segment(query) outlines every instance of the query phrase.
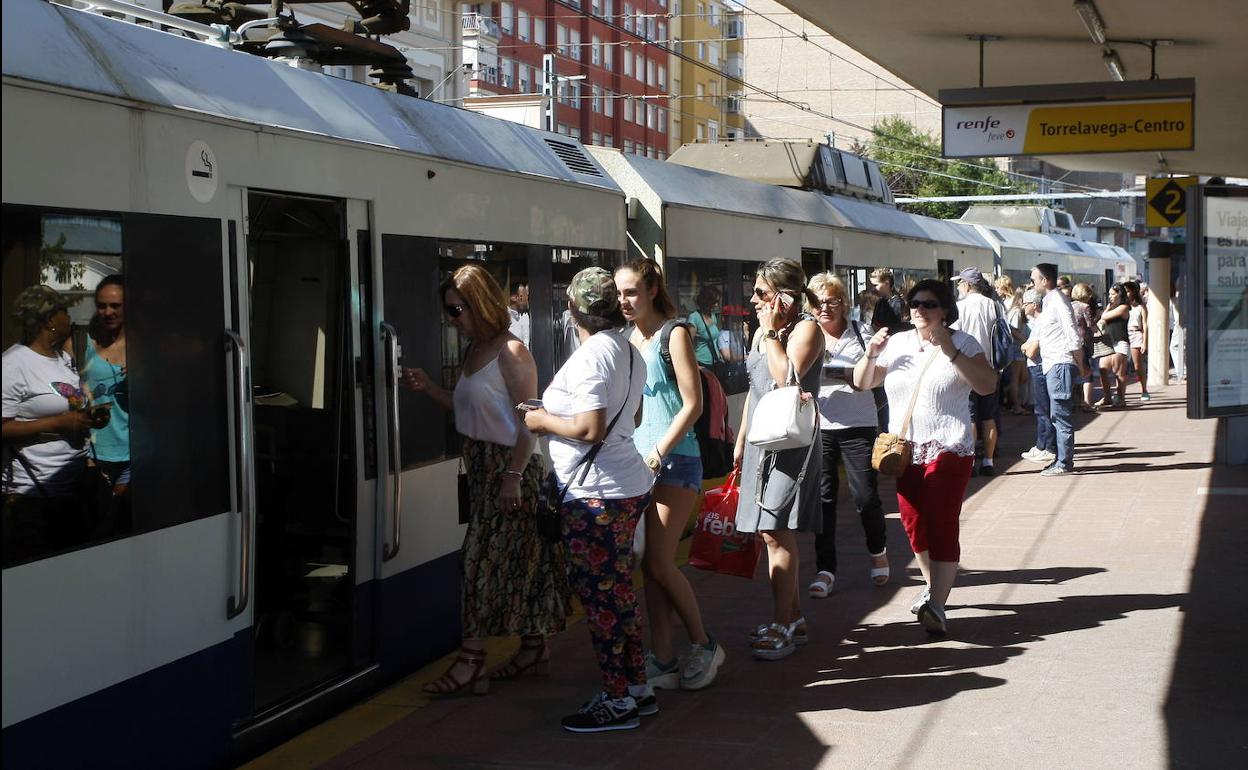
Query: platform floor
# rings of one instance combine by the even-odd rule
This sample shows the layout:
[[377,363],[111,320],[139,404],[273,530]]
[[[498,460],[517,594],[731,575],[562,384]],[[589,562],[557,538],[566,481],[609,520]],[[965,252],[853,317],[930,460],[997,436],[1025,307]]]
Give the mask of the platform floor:
[[[430,702],[418,689],[446,666],[441,662],[252,762],[248,767],[409,768],[511,767],[536,768],[889,768],[893,767],[1072,768],[1246,767],[1248,755],[1248,469],[1212,465],[1215,422],[1186,420],[1180,392],[1174,386],[1148,404],[1079,419],[1076,476],[1041,479],[1038,466],[1016,459],[1035,434],[1032,419],[1007,416],[998,477],[972,479],[962,518],[963,570],[950,601],[950,638],[934,642],[907,611],[921,584],[898,519],[892,484],[882,483],[894,580],[885,588],[871,587],[860,525],[844,504],[837,532],[841,561],[836,594],[825,600],[803,599],[813,641],[783,662],[759,662],[748,656],[744,632],[770,615],[767,583],[686,570],[702,603],[708,628],[725,642],[729,657],[715,685],[698,693],[660,691],[661,713],[633,731],[583,736],[562,732],[558,719],[594,692],[598,681],[582,621],[554,640],[552,676],[497,684],[487,697],[465,696]],[[495,640],[490,648],[501,653],[515,644]],[[805,537],[803,559],[811,558],[811,538]],[[806,561],[803,586],[814,564]]]

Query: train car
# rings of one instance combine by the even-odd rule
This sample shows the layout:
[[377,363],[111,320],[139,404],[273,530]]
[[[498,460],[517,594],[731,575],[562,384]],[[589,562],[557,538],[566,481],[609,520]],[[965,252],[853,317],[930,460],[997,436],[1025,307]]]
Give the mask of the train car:
[[255,753],[457,646],[462,520],[458,518],[454,427],[429,399],[394,388],[397,366],[420,366],[453,382],[462,344],[443,322],[438,284],[448,270],[471,261],[488,267],[513,294],[514,328],[525,331],[546,381],[564,354],[555,328],[563,285],[581,266],[617,263],[626,243],[625,198],[595,160],[566,138],[38,0],[3,3],[3,292],[6,348],[17,340],[7,312],[22,286],[55,281],[89,303],[95,277],[108,271],[124,275],[131,484],[125,508],[99,515],[88,537],[52,548],[22,544],[3,563],[3,763],[9,767],[212,767]]
[[[743,362],[754,315],[748,302],[757,264],[776,255],[800,261],[808,274],[831,269],[841,275],[852,295],[868,286],[868,275],[876,266],[893,269],[898,285],[908,279],[942,276],[948,279],[965,265],[981,265],[990,272],[994,256],[989,244],[976,230],[951,222],[908,214],[887,204],[764,183],[719,172],[594,147],[588,149],[629,196],[629,257],[651,257],[663,262],[672,295],[699,333],[719,336],[722,366],[715,362],[729,394],[742,394],[746,389]],[[717,165],[724,156],[704,152],[696,155],[701,162]]]
[[1104,295],[1112,283],[1136,277],[1136,262],[1130,254],[1120,247],[1083,240],[1077,237],[975,224],[961,225],[977,230],[993,249],[998,274],[1010,276],[1017,287],[1029,281],[1032,267],[1036,264],[1045,262],[1057,264],[1059,274],[1070,275],[1074,283],[1087,282],[1099,295]]

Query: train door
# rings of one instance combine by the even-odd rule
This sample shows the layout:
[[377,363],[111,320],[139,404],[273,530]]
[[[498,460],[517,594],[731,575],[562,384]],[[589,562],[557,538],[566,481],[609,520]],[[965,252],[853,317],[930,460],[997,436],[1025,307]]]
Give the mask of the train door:
[[1115,272],[1111,269],[1105,269],[1104,274],[1105,281],[1104,288],[1104,296],[1108,296],[1109,289],[1115,282]]
[[248,480],[254,553],[251,703],[235,735],[236,745],[269,742],[333,711],[364,689],[373,666],[371,603],[359,587],[371,576],[374,538],[373,487],[376,471],[372,383],[373,341],[362,329],[371,307],[370,229],[366,202],[252,191],[241,191],[245,225],[234,267],[236,327],[241,333],[249,370],[246,418],[239,427],[240,474]]
[[954,261],[950,259],[937,259],[937,267],[939,279],[948,283],[953,284],[955,275],[954,270]]

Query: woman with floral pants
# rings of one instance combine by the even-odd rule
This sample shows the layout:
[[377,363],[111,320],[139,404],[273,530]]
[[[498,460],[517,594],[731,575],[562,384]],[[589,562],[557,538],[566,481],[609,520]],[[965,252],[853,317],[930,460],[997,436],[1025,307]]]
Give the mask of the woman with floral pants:
[[655,477],[636,449],[632,436],[646,381],[646,364],[622,330],[625,324],[612,274],[598,267],[579,271],[568,288],[569,312],[582,341],[543,393],[543,407],[525,412],[526,425],[532,433],[550,436],[549,451],[554,473],[564,492],[559,504],[563,515],[565,548],[573,585],[587,612],[603,680],[603,691],[561,722],[571,732],[596,732],[637,728],[641,716],[658,712],[652,686],[647,684],[637,599],[631,583],[635,559],[631,549],[635,528],[649,501]]

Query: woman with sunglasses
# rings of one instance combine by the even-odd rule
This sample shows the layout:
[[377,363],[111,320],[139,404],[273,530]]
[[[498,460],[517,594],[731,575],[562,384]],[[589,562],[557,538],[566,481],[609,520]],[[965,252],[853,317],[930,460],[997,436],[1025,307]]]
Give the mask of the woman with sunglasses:
[[[987,360],[982,346],[969,334],[948,328],[959,316],[950,285],[936,279],[920,280],[906,295],[914,330],[892,336],[883,328],[868,341],[866,355],[857,363],[853,375],[854,386],[861,389],[884,385],[890,405],[890,431],[913,444],[912,464],[896,482],[900,515],[926,584],[924,592],[910,609],[930,633],[946,634],[945,604],[956,578],[960,553],[958,518],[975,455],[969,404],[970,391],[985,396],[996,391],[999,376]],[[912,399],[915,405],[907,431],[901,429]]]
[[836,526],[839,481],[837,466],[844,465],[850,494],[861,521],[871,559],[870,580],[878,587],[888,583],[890,572],[886,549],[886,529],[878,488],[878,475],[871,465],[872,448],[878,432],[876,404],[872,392],[854,390],[850,382],[854,365],[865,353],[864,337],[870,338],[874,331],[848,318],[848,303],[844,284],[833,273],[825,272],[812,277],[808,285],[817,300],[815,317],[823,334],[825,347],[819,394],[820,428],[823,473],[821,485],[822,531],[815,539],[817,576],[807,590],[813,598],[825,598],[833,591],[837,569]]
[[773,622],[760,625],[750,635],[753,654],[760,659],[777,660],[788,656],[808,639],[806,622],[801,614],[798,595],[799,566],[796,533],[820,531],[823,523],[820,497],[821,457],[806,447],[767,452],[745,441],[754,407],[765,394],[790,382],[790,373],[795,371],[803,393],[817,394],[820,386],[820,363],[824,350],[824,337],[813,316],[802,310],[804,301],[813,305],[817,298],[807,289],[805,275],[799,263],[789,259],[773,258],[758,267],[752,300],[759,324],[746,362],[750,386],[734,451],[734,465],[740,470],[741,484],[736,523],[739,532],[760,532],[767,547],[769,573],[773,599]]
[[[534,358],[511,331],[507,300],[495,279],[478,264],[460,267],[440,289],[448,322],[470,340],[459,381],[452,390],[435,384],[421,368],[404,368],[401,385],[425,394],[454,414],[457,431],[464,437],[462,454],[469,484],[470,517],[463,546],[462,639],[459,657],[441,677],[423,687],[430,694],[451,694],[471,687],[474,693],[487,693],[490,679],[512,679],[527,673],[546,673],[548,657],[544,638],[563,629],[571,598],[561,547],[547,542],[537,531],[535,512],[542,472],[541,455],[513,406],[537,396],[537,374]],[[520,650],[511,660],[485,675],[484,637],[521,635]]]

